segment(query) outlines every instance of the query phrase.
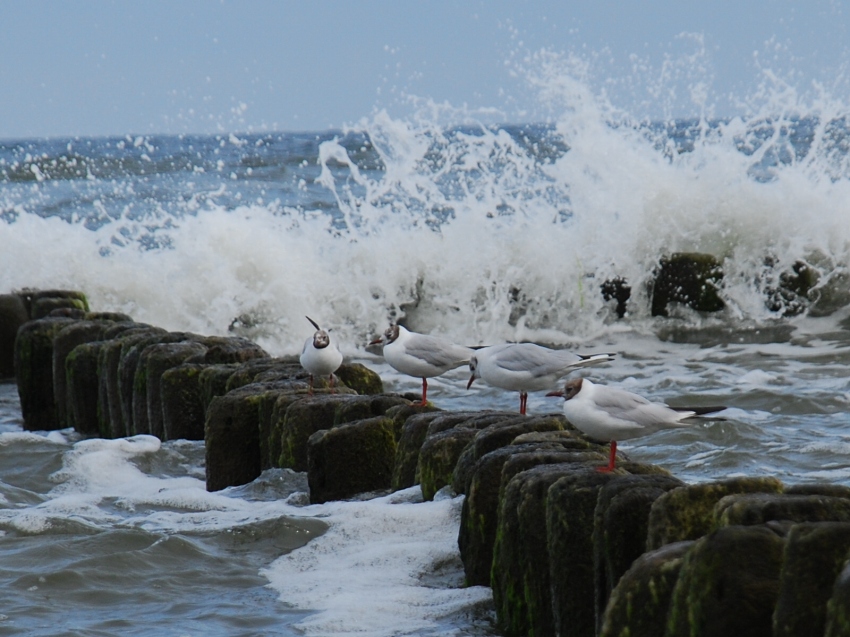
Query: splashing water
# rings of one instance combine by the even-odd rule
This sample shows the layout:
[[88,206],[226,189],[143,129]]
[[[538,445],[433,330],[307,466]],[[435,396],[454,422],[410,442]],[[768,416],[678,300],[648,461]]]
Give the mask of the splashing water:
[[[589,62],[576,56],[539,52],[517,65],[553,116],[551,124],[484,126],[473,114],[424,101],[415,115],[399,120],[382,111],[337,134],[52,140],[4,144],[0,161],[0,233],[3,288],[68,287],[85,289],[95,307],[122,311],[169,328],[219,334],[238,324],[274,352],[293,351],[303,338],[303,314],[317,315],[356,350],[389,320],[402,319],[418,330],[437,330],[468,343],[524,338],[564,344],[621,328],[599,290],[604,281],[621,277],[632,287],[628,323],[635,328],[648,318],[647,286],[660,257],[677,251],[710,252],[722,261],[726,321],[769,321],[778,315],[764,297],[782,274],[801,262],[818,273],[813,309],[824,315],[850,302],[846,293],[850,199],[847,107],[822,90],[815,98],[802,98],[770,73],[749,102],[751,113],[733,119],[637,120],[613,106],[604,91],[594,90]],[[705,90],[694,83],[691,99],[705,103]],[[692,74],[700,61],[685,59]]]

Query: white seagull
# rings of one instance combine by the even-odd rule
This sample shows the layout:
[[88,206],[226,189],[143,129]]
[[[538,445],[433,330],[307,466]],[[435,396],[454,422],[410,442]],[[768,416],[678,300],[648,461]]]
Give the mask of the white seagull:
[[384,357],[388,364],[401,373],[422,379],[422,399],[419,405],[424,405],[427,401],[427,378],[435,377],[468,363],[473,352],[471,348],[461,346],[439,337],[411,332],[399,325],[392,325],[379,337],[373,340],[370,345],[382,344]]
[[526,414],[527,392],[548,390],[562,377],[574,369],[613,360],[613,354],[577,355],[565,350],[555,350],[531,343],[519,343],[517,344],[503,344],[482,348],[474,352],[469,361],[471,375],[467,386],[467,390],[476,379],[480,378],[489,384],[502,389],[520,391],[520,414]]
[[654,403],[639,395],[620,389],[595,384],[585,378],[577,378],[566,382],[564,390],[551,392],[546,395],[564,397],[563,411],[568,421],[590,437],[610,442],[609,464],[598,469],[607,473],[615,468],[617,440],[625,440],[648,435],[663,429],[686,427],[693,424],[688,419],[723,410],[726,406],[694,407],[671,407],[662,403]]
[[321,376],[328,375],[332,392],[334,387],[334,378],[333,374],[341,365],[343,357],[336,344],[331,342],[328,332],[320,328],[318,324],[309,317],[305,317],[317,329],[312,337],[306,339],[299,359],[302,366],[310,375],[310,394],[313,394],[313,383],[314,375]]

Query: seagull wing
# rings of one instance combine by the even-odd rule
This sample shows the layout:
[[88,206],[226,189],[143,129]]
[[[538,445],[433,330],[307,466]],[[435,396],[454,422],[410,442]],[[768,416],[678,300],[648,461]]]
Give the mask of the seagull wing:
[[688,426],[688,423],[680,422],[686,418],[687,414],[678,412],[661,403],[654,403],[641,396],[615,388],[606,387],[604,392],[595,392],[594,399],[598,407],[630,428],[642,430],[647,433],[666,428],[680,426]]
[[553,350],[531,343],[510,344],[498,353],[498,366],[508,371],[518,373],[526,373],[535,378],[541,378],[564,375],[569,369],[587,366],[611,360],[611,355],[606,354],[583,357],[565,350]]
[[563,367],[563,361],[552,356],[553,351],[530,343],[523,343],[519,344],[511,344],[494,351],[496,365],[506,371],[518,373],[527,373],[535,377],[548,375]]
[[473,351],[469,348],[455,344],[444,339],[424,334],[416,334],[405,343],[405,348],[408,354],[424,361],[430,365],[441,368],[445,367],[450,369],[468,363]]

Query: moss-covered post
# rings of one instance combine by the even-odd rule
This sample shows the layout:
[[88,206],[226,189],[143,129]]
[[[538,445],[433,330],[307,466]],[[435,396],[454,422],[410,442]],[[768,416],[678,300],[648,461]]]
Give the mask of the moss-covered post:
[[595,603],[597,619],[601,618],[611,592],[623,575],[646,549],[650,510],[655,500],[668,491],[684,485],[682,481],[671,476],[655,475],[630,475],[619,477],[603,486],[599,493],[594,516],[593,544],[596,599]]
[[383,383],[379,375],[372,370],[359,363],[343,363],[334,375],[346,386],[352,389],[362,395],[371,395],[384,393]]
[[417,469],[419,460],[419,452],[426,438],[429,424],[443,413],[438,411],[419,413],[410,416],[404,420],[398,441],[392,481],[392,489],[395,491],[408,488],[418,483]]
[[74,348],[65,359],[67,398],[67,423],[77,431],[84,434],[99,434],[99,412],[102,408],[99,404],[98,358],[104,343],[103,341],[94,341],[81,344]]
[[187,341],[178,343],[154,345],[146,349],[140,361],[139,369],[144,368],[144,373],[147,379],[146,392],[144,399],[149,432],[163,440],[167,439],[164,430],[164,416],[162,396],[162,376],[168,369],[176,367],[185,361],[194,357],[201,359],[208,349],[203,344],[193,341]]
[[163,416],[163,440],[185,439],[190,440],[204,440],[205,407],[202,398],[200,383],[200,374],[206,365],[195,363],[184,363],[178,366],[168,369],[162,374],[160,387]]
[[850,554],[834,586],[832,596],[827,604],[827,612],[825,637],[847,637],[850,633]]
[[361,493],[390,488],[396,445],[392,418],[378,416],[341,425],[329,430],[321,430],[310,436],[307,447],[308,463],[308,479],[311,503],[318,503],[347,498]]
[[55,401],[53,386],[53,337],[62,329],[76,320],[59,316],[26,322],[19,330],[15,345],[15,372],[25,430],[54,430],[63,428],[66,424],[59,421]]
[[835,584],[850,554],[850,522],[818,522],[793,525],[788,535],[784,564],[781,572],[779,596],[773,618],[773,637],[797,637],[803,635],[824,635],[826,628],[827,603],[832,596]]
[[[112,323],[103,321],[80,320],[66,326],[55,335],[53,341],[53,377],[54,394],[56,401],[57,417],[64,427],[76,427],[70,416],[70,410],[67,373],[66,360],[74,348],[84,343],[101,340],[106,328]],[[83,372],[82,368],[78,368],[78,372]],[[81,378],[77,377],[78,385]]]
[[680,541],[697,539],[709,532],[715,527],[715,506],[724,496],[741,493],[781,493],[784,487],[781,481],[773,477],[757,478],[736,478],[715,482],[685,486],[670,490],[654,501],[650,511],[647,544],[647,550],[653,550],[669,543]]
[[433,499],[436,492],[445,486],[450,485],[455,467],[461,454],[477,435],[478,431],[459,427],[442,431],[426,439],[421,448],[419,455],[418,471],[423,498],[427,501]]
[[738,637],[769,637],[772,633],[772,618],[779,591],[779,582],[786,539],[767,526],[728,526],[721,528],[698,540],[685,557],[672,597],[666,632],[667,637],[686,635],[693,637],[725,637],[731,635]]
[[522,463],[523,468],[566,460],[564,449],[553,443],[530,443],[502,447],[486,454],[476,462],[463,504],[458,539],[458,544],[464,567],[467,585],[477,585],[490,586],[494,544],[496,540],[503,468],[510,459],[515,465]]
[[256,393],[235,391],[213,399],[207,411],[205,429],[205,439],[206,459],[205,466],[207,491],[214,491],[251,482],[261,474],[259,439],[259,420],[258,407],[259,397]]
[[613,589],[602,616],[599,637],[660,637],[664,635],[674,587],[678,579],[684,558],[693,545],[693,540],[665,545],[659,549],[645,553],[635,560]]
[[0,298],[0,380],[13,378],[15,374],[14,360],[15,342],[18,329],[30,319],[24,302],[19,294],[2,294]]
[[119,369],[122,351],[126,351],[129,345],[147,337],[154,333],[164,333],[163,329],[141,324],[136,324],[128,327],[105,342],[101,350],[98,363],[99,373],[99,402],[103,407],[102,420],[99,429],[104,437],[115,438],[126,436],[129,432],[122,405],[120,390]]
[[597,623],[596,618],[594,578],[594,548],[593,544],[594,516],[600,489],[620,476],[615,473],[600,473],[593,467],[561,478],[549,487],[547,495],[546,538],[549,552],[550,586],[555,634],[594,637]]
[[563,463],[540,465],[512,475],[511,471],[521,465],[512,465],[513,458],[503,466],[503,482],[506,486],[501,497],[497,532],[493,552],[491,582],[499,627],[510,637],[524,635],[541,636],[555,634],[550,585],[550,556],[547,543],[546,508],[548,488],[562,477],[588,468],[583,463],[589,461],[598,465],[603,456],[586,452],[562,452]]
[[71,310],[79,313],[80,317],[90,310],[86,295],[82,292],[74,290],[36,290],[29,294],[30,315],[32,319],[37,320],[48,316],[55,310]]

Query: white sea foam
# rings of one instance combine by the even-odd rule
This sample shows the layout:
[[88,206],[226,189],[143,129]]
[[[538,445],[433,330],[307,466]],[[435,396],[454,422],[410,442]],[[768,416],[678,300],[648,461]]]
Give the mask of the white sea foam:
[[0,433],[0,446],[6,446],[20,444],[42,444],[46,442],[50,442],[56,444],[66,444],[65,439],[58,440],[54,437],[49,436],[38,433],[18,431],[6,432]]
[[450,620],[454,625],[459,615],[467,615],[476,607],[486,607],[493,596],[489,588],[477,586],[460,589],[457,576],[453,586],[428,584],[428,576],[445,569],[458,569],[457,528],[461,499],[447,499],[422,503],[418,486],[389,496],[362,502],[341,502],[324,504],[317,512],[331,527],[326,533],[300,549],[280,558],[263,572],[284,602],[314,613],[297,625],[307,635],[360,635],[374,637],[418,634],[463,635],[465,628],[445,626]]
[[812,453],[827,452],[842,457],[847,457],[850,453],[850,438],[846,437],[844,441],[814,442],[805,445],[799,449],[799,453]]
[[33,534],[42,533],[51,528],[50,517],[39,512],[28,511],[28,512],[2,516],[7,519],[12,528],[23,533],[31,533]]
[[[728,319],[765,321],[773,316],[765,307],[763,289],[799,259],[821,271],[820,287],[840,286],[850,261],[850,160],[828,128],[847,114],[846,105],[822,91],[813,97],[778,88],[775,95],[755,95],[750,113],[717,126],[696,125],[690,151],[679,153],[668,136],[635,120],[611,103],[585,63],[575,56],[550,54],[531,57],[523,69],[569,151],[550,161],[542,161],[505,130],[476,127],[474,115],[425,103],[418,114],[402,121],[380,111],[349,129],[369,136],[386,170],[377,174],[360,167],[339,142],[327,141],[319,148],[320,176],[310,187],[332,193],[340,216],[280,203],[244,202],[238,181],[225,180],[212,190],[161,203],[155,223],[164,248],[139,249],[148,222],[110,209],[107,196],[100,203],[113,221],[91,230],[83,223],[32,215],[25,196],[9,204],[15,220],[0,222],[0,288],[69,287],[85,289],[95,308],[118,310],[167,328],[222,334],[236,317],[248,314],[259,326],[253,334],[274,353],[295,352],[306,334],[305,313],[334,328],[347,352],[356,352],[393,317],[404,313],[415,328],[441,333],[470,344],[504,340],[543,339],[564,344],[595,339],[618,329],[598,290],[604,279],[622,275],[633,288],[630,325],[639,328],[648,311],[646,285],[660,256],[676,251],[708,251],[723,261]],[[804,155],[796,156],[787,131],[809,117],[812,144]],[[33,184],[32,209],[40,203],[51,182]],[[451,123],[469,126],[452,132],[444,127],[447,112]],[[768,256],[778,265],[775,272],[764,266]],[[773,160],[782,155],[794,158],[782,165]]]
[[[93,439],[79,441],[62,453],[63,465],[50,479],[58,483],[42,501],[0,510],[2,529],[27,534],[68,532],[88,534],[117,527],[137,528],[163,535],[225,531],[246,524],[270,520],[315,518],[330,526],[327,532],[269,565],[263,572],[284,603],[310,614],[298,625],[306,634],[347,635],[463,634],[471,622],[487,616],[491,591],[482,587],[462,588],[462,572],[457,545],[458,521],[462,499],[443,497],[433,502],[422,502],[418,487],[373,500],[293,507],[284,500],[253,501],[239,497],[238,487],[210,494],[201,480],[183,475],[153,474],[146,468],[155,457],[165,463],[164,456],[192,446],[186,443],[164,446],[152,436],[113,440]],[[27,444],[38,436],[3,434],[7,440]]]
[[776,375],[760,370],[753,370],[746,373],[740,377],[740,381],[743,385],[748,386],[764,387],[776,383],[778,379]]

